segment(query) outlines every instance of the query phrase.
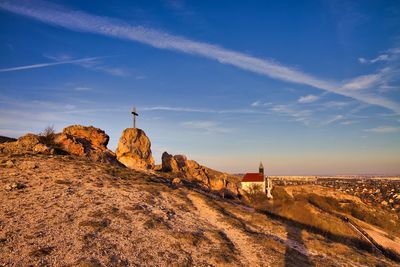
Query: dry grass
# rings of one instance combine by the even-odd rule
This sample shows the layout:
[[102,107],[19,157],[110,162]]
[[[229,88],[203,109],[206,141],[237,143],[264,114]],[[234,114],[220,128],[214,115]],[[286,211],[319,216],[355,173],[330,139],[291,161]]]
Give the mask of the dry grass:
[[[230,201],[193,191],[194,183],[185,183],[176,189],[171,186],[170,177],[116,167],[109,164],[94,163],[77,157],[67,156],[24,155],[13,157],[17,164],[24,162],[36,162],[39,167],[28,172],[21,171],[17,168],[0,168],[0,261],[0,265],[35,266],[161,266],[169,265],[182,266],[235,266],[244,265],[250,256],[257,258],[254,262],[262,262],[275,266],[282,266],[292,255],[286,255],[284,242],[286,238],[284,231],[289,224],[296,229],[304,229],[287,221],[246,210],[243,214],[255,214],[259,219],[258,223],[262,224],[261,230],[252,228],[256,222],[252,217],[238,217],[236,212],[239,208]],[[329,261],[324,254],[312,259],[321,265],[334,261],[344,264],[348,261],[352,261],[351,257],[343,258],[352,254],[360,255],[364,253],[352,246],[342,245],[346,247],[345,256],[329,255]],[[327,243],[317,238],[320,233],[309,232],[314,241],[309,250],[322,246],[326,251],[334,249],[339,243],[333,240],[328,247]],[[20,182],[28,186],[24,189],[9,191],[2,190],[6,184]],[[373,264],[378,262],[373,255],[368,254],[364,257],[366,262]],[[205,212],[201,213],[197,200],[209,208]],[[279,237],[267,233],[274,232],[278,228],[282,230]],[[253,249],[261,253],[249,253],[242,249]],[[214,216],[210,223],[210,213]],[[198,198],[191,198],[194,193]],[[242,234],[239,239],[236,233]],[[0,155],[0,160],[6,159]],[[263,216],[265,223],[260,220]]]
[[281,187],[276,186],[273,191],[274,200],[268,200],[264,194],[258,194],[250,197],[251,203],[258,211],[263,212],[272,216],[283,220],[313,232],[320,234],[337,242],[354,245],[362,248],[366,248],[365,244],[361,241],[347,225],[337,218],[321,211],[309,204],[305,198],[293,198]]
[[312,194],[304,194],[296,196],[297,199],[304,200],[317,207],[327,212],[335,211],[338,212],[348,214],[362,221],[378,226],[392,234],[400,236],[400,222],[395,214],[391,214],[383,210],[366,208],[365,205],[348,200],[346,201],[336,199],[331,197],[323,196],[311,193]]

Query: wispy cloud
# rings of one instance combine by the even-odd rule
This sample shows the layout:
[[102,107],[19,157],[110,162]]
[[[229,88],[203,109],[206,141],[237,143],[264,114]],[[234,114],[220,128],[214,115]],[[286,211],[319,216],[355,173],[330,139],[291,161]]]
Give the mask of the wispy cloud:
[[342,125],[350,125],[354,124],[354,121],[350,120],[345,121],[341,122]]
[[203,113],[224,114],[240,114],[267,115],[271,115],[271,113],[267,111],[250,109],[241,108],[233,109],[221,109],[203,108],[181,107],[159,106],[155,106],[151,107],[138,107],[138,110],[143,112],[150,111],[164,111],[173,112],[194,113]]
[[372,64],[378,62],[384,62],[391,61],[396,59],[400,53],[400,48],[392,48],[372,59],[367,59],[362,57],[358,58],[358,61],[363,64]]
[[189,112],[208,113],[217,112],[216,110],[212,109],[195,108],[179,107],[160,106],[155,106],[153,107],[144,107],[138,108],[138,110],[143,111],[164,111],[183,112]]
[[348,81],[344,84],[342,88],[344,89],[353,90],[358,90],[367,89],[374,85],[375,85],[381,80],[382,76],[382,74],[370,74],[368,75],[363,75],[352,79]]
[[221,126],[220,124],[214,121],[188,121],[181,124],[186,128],[204,131],[208,133],[227,133],[231,131],[231,130]]
[[28,65],[15,67],[7,68],[0,69],[0,72],[7,72],[25,70],[39,68],[54,66],[58,65],[73,64],[89,62],[100,58],[98,57],[88,57],[90,58],[85,58],[70,60],[66,60],[54,62],[44,63]]
[[[125,69],[117,67],[113,67],[107,66],[102,63],[102,59],[106,58],[115,57],[113,56],[105,56],[101,57],[97,57],[92,59],[93,60],[84,61],[72,62],[72,64],[75,64],[81,67],[91,70],[103,72],[110,75],[115,76],[123,77],[127,77],[131,75],[130,72]],[[46,57],[50,59],[54,60],[58,62],[62,62],[70,59],[71,57],[68,55],[63,54],[61,55],[55,55],[57,56],[49,55],[43,55]]]
[[263,102],[259,100],[257,101],[253,101],[255,102],[251,103],[251,107],[255,107],[268,106],[272,104],[271,102]]
[[371,63],[375,63],[381,61],[388,61],[389,59],[389,55],[385,54],[382,54],[375,58],[370,60],[364,58],[360,58],[358,59],[360,63],[364,64]]
[[354,92],[341,87],[341,83],[322,79],[276,62],[272,60],[258,58],[239,52],[227,49],[217,45],[194,41],[186,38],[155,30],[139,26],[132,26],[118,20],[92,15],[79,11],[73,10],[69,10],[59,6],[45,2],[39,2],[35,1],[35,3],[24,1],[0,1],[0,8],[50,24],[59,26],[76,31],[94,33],[116,38],[125,39],[143,43],[157,48],[171,50],[216,60],[221,63],[235,66],[242,69],[284,81],[307,85],[327,91],[353,98],[366,103],[387,108],[400,113],[400,104],[391,100],[375,94],[369,94],[362,92]]
[[383,134],[390,133],[395,133],[400,132],[400,127],[388,126],[379,126],[379,127],[367,129],[365,130],[366,132],[379,133]]
[[321,104],[324,105],[325,107],[332,108],[342,108],[347,106],[351,104],[351,102],[335,101],[330,101],[326,103]]
[[306,103],[311,103],[316,101],[320,98],[318,96],[314,95],[308,95],[306,96],[301,96],[298,100],[298,102],[303,104]]
[[285,105],[276,105],[272,107],[269,110],[276,113],[288,116],[294,118],[294,120],[302,123],[306,125],[310,125],[312,112],[311,110],[298,109],[293,106]]
[[332,123],[343,119],[345,117],[342,115],[337,115],[333,117],[323,122],[322,122],[320,126],[325,126]]

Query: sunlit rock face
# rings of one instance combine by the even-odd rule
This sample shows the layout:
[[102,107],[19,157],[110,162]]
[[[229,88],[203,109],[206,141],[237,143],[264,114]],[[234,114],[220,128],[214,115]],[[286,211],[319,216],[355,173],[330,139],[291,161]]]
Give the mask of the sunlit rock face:
[[110,138],[102,129],[96,128],[92,126],[72,125],[63,129],[63,132],[55,135],[54,140],[55,145],[61,149],[69,154],[87,158],[91,160],[96,162],[100,162],[117,163],[116,157],[114,153],[106,147]]
[[96,128],[92,126],[73,125],[63,129],[63,133],[71,135],[76,137],[80,137],[89,140],[93,146],[101,148],[106,148],[108,144],[109,140],[109,136],[102,130],[98,128]]
[[231,175],[226,174],[201,165],[194,160],[190,160],[184,155],[172,155],[165,151],[162,155],[162,166],[161,170],[165,172],[170,172],[189,181],[194,181],[198,182],[208,188],[212,190],[219,191],[223,191],[227,190],[235,195],[239,193],[238,182],[238,178]]
[[28,153],[35,154],[67,154],[86,158],[92,161],[99,162],[106,162],[115,164],[119,164],[114,153],[106,147],[110,138],[103,130],[91,126],[74,125],[66,127],[61,133],[50,132],[47,134],[42,134],[36,135],[30,133],[24,136],[20,137],[17,141],[0,144],[0,152],[8,154],[24,154]]
[[117,147],[116,154],[118,161],[125,165],[127,167],[133,169],[150,169],[154,167],[154,161],[151,150],[151,143],[149,139],[143,130],[135,128],[128,128],[123,131]]
[[0,144],[0,152],[7,154],[17,154],[32,153],[53,154],[54,150],[49,146],[43,143],[42,139],[40,136],[30,133],[29,133],[14,141],[8,141]]

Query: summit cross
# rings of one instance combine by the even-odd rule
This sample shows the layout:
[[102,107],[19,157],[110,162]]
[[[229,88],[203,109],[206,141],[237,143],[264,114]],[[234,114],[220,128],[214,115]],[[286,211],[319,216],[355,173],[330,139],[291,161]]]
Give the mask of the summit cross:
[[136,116],[139,116],[137,112],[136,111],[136,107],[133,107],[131,112],[133,116],[133,128],[137,129],[136,128]]

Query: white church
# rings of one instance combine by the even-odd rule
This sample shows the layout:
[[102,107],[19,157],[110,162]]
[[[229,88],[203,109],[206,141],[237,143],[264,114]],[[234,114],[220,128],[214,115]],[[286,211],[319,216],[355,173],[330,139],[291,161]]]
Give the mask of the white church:
[[241,182],[242,189],[248,192],[251,188],[255,188],[257,187],[261,188],[262,191],[267,194],[267,197],[272,199],[273,197],[271,193],[272,187],[272,182],[270,178],[264,174],[264,167],[261,161],[259,167],[259,172],[257,173],[246,173],[243,178]]

